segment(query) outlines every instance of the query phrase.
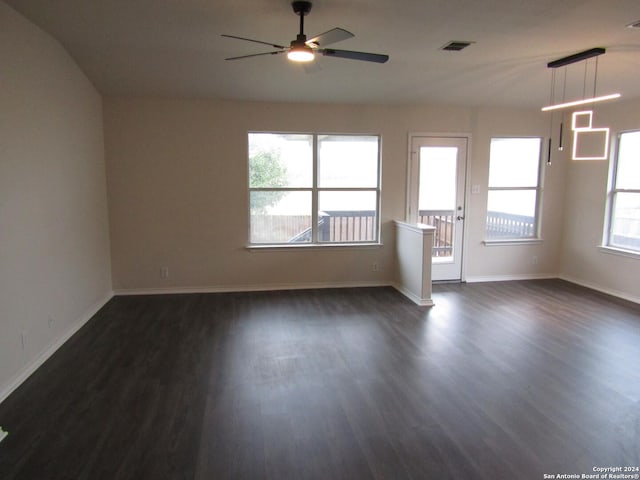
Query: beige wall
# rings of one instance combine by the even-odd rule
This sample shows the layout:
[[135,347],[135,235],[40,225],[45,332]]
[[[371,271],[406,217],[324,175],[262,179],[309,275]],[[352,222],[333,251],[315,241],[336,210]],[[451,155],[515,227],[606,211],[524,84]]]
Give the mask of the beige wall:
[[[566,205],[565,212],[564,239],[562,253],[562,277],[597,289],[640,302],[640,258],[631,258],[602,252],[597,248],[602,244],[609,170],[610,165],[608,161],[572,161],[567,158]],[[605,105],[601,105],[594,109],[593,126],[610,126],[613,139],[620,131],[640,129],[640,118],[638,114],[640,107],[640,101],[618,101]],[[571,119],[567,113],[567,121]]]
[[[0,110],[0,401],[89,315],[109,297],[111,289],[101,97],[69,56],[57,42],[0,1],[0,63],[1,67]],[[23,349],[21,335],[26,334]]]
[[[473,156],[470,168],[470,184],[481,185],[481,194],[470,194],[467,212],[466,272],[468,281],[534,277],[554,277],[560,272],[559,258],[562,236],[565,167],[566,163],[553,161],[551,166],[546,165],[549,117],[538,112],[526,112],[506,109],[494,109],[492,110],[480,110],[475,117],[473,152]],[[503,136],[544,137],[541,179],[542,189],[541,220],[540,230],[542,242],[537,244],[519,244],[495,246],[484,245],[486,218],[490,139]]]
[[[545,135],[549,128],[545,118],[537,111],[423,107],[285,104],[220,101],[107,98],[105,102],[105,132],[111,229],[114,288],[118,291],[196,289],[275,288],[288,286],[389,284],[395,280],[393,219],[405,219],[408,134],[412,132],[471,133],[470,184],[481,184],[481,194],[469,196],[467,277],[490,277],[556,275],[561,228],[562,194],[562,166],[546,174],[549,203],[545,205],[544,244],[531,246],[486,247],[480,243],[484,238],[489,135]],[[252,130],[375,133],[382,134],[382,247],[261,251],[246,251],[248,225],[247,204],[246,134]],[[160,279],[160,267],[169,267],[169,279]],[[372,272],[371,264],[379,263],[379,272]],[[538,255],[538,264],[531,264],[531,255]]]

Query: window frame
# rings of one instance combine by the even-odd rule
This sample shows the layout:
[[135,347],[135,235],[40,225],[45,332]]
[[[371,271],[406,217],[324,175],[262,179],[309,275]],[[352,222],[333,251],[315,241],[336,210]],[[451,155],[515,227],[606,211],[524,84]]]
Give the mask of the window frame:
[[[247,169],[248,220],[247,249],[317,248],[356,247],[381,246],[381,196],[382,174],[382,135],[378,133],[346,133],[306,132],[255,130],[249,130],[246,135],[247,143],[246,161]],[[310,187],[251,187],[250,182],[251,175],[249,150],[250,134],[297,135],[307,135],[312,137],[312,182]],[[251,205],[250,198],[253,191],[311,192],[311,241],[302,243],[277,242],[251,243]],[[376,137],[378,146],[376,162],[376,172],[377,182],[374,187],[319,187],[319,138],[324,136],[337,137]],[[369,241],[365,240],[353,241],[321,241],[318,234],[319,206],[320,192],[341,192],[375,192],[375,216],[373,230],[375,238]]]
[[[542,222],[541,219],[544,170],[543,153],[543,137],[534,135],[528,136],[500,135],[502,136],[491,136],[489,143],[489,164],[487,182],[487,205],[486,216],[488,217],[489,207],[488,203],[490,191],[535,191],[534,220],[534,235],[525,237],[489,237],[487,234],[487,224],[485,218],[484,241],[484,245],[506,245],[533,244],[542,242],[541,229]],[[507,187],[491,187],[490,182],[491,158],[491,145],[494,140],[502,140],[504,139],[511,140],[524,139],[522,140],[537,139],[539,144],[536,186],[532,187],[511,186]]]
[[640,188],[628,189],[617,187],[618,179],[620,146],[623,134],[636,133],[640,134],[640,129],[619,131],[611,145],[609,177],[606,202],[602,244],[600,249],[606,253],[616,253],[621,255],[640,259],[640,248],[636,249],[625,246],[616,245],[613,241],[613,231],[616,200],[616,195],[620,193],[630,193],[640,195]]

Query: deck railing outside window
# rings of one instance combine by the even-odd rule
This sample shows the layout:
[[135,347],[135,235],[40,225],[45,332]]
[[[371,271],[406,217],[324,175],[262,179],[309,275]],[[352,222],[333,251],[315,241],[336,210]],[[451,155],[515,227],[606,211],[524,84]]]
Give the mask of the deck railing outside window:
[[[318,229],[319,241],[324,242],[370,242],[376,240],[376,212],[372,210],[368,211],[360,210],[351,210],[349,211],[324,211],[319,213],[318,220]],[[301,228],[296,234],[291,236],[289,243],[307,243],[311,241],[311,228]],[[307,218],[306,223],[301,221],[301,225],[308,225],[309,221]]]
[[531,238],[535,237],[535,218],[530,216],[518,215],[494,211],[487,211],[487,226],[486,230],[488,239],[513,238]]
[[[371,242],[377,239],[376,231],[377,225],[375,210],[355,210],[341,211],[321,211],[318,216],[318,234],[320,242]],[[311,217],[303,215],[271,215],[269,216],[256,216],[251,220],[252,230],[252,236],[258,243],[263,238],[286,238],[289,243],[308,243],[312,241]]]
[[[320,212],[318,220],[319,241],[338,242],[364,242],[376,240],[376,212],[372,210],[359,210],[341,211],[336,210]],[[289,243],[307,243],[311,241],[310,217],[306,216],[282,215],[278,216],[263,216],[252,219],[252,224],[258,239],[260,230],[272,238],[274,230],[279,232],[278,237],[288,238]],[[502,212],[488,211],[487,216],[487,231],[489,238],[521,238],[532,237],[535,233],[534,217],[510,214]],[[455,216],[455,211],[437,210],[420,210],[418,222],[436,227],[434,237],[433,256],[438,257],[450,256],[452,252]]]

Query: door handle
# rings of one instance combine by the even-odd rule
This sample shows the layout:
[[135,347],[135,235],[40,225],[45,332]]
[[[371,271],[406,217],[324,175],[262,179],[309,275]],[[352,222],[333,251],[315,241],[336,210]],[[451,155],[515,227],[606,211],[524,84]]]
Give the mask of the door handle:
[[455,218],[458,220],[464,220],[465,217],[460,215],[459,215]]

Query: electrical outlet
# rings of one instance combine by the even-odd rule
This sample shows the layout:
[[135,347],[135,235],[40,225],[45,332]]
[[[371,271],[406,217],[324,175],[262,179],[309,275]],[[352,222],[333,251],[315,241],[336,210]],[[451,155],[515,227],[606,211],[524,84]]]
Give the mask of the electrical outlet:
[[532,255],[531,262],[533,265],[537,265],[538,263],[538,257],[534,255],[533,257]]
[[377,262],[373,262],[372,265],[372,271],[374,272],[378,272],[379,270],[379,266]]
[[21,341],[22,351],[26,350],[27,332],[25,329],[24,331],[22,331],[20,335]]
[[166,266],[164,266],[160,268],[160,278],[163,279],[168,279],[169,277],[169,268]]

